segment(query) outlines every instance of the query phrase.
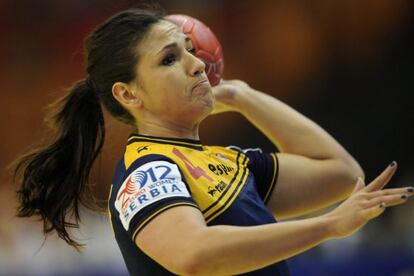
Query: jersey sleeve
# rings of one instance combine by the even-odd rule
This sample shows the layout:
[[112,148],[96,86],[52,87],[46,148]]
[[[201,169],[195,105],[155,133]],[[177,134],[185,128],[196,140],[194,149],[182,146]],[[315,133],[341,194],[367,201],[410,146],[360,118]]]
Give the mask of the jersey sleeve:
[[119,188],[114,199],[114,207],[118,215],[123,227],[133,241],[139,231],[150,221],[165,210],[177,206],[183,205],[192,206],[198,208],[198,206],[192,198],[185,180],[177,165],[168,159],[154,160],[154,158],[145,158],[136,160],[126,171],[126,176]]
[[248,164],[249,169],[253,174],[255,178],[255,184],[259,195],[266,205],[275,187],[277,179],[279,169],[279,165],[277,155],[273,153],[264,153],[260,148],[250,149],[241,149],[232,145],[230,148],[238,150],[244,153],[249,159]]

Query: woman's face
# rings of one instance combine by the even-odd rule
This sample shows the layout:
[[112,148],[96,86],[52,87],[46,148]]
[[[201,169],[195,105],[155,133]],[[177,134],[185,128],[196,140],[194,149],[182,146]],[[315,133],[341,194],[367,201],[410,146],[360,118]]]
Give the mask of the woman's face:
[[162,20],[152,26],[149,32],[140,43],[138,47],[139,60],[136,71],[136,85],[140,94],[139,96],[143,104],[143,112],[147,115],[155,116],[160,119],[176,123],[191,124],[198,123],[208,115],[212,109],[214,104],[214,99],[209,82],[205,73],[205,64],[199,59],[193,55],[194,50],[190,39],[175,25],[167,21]]

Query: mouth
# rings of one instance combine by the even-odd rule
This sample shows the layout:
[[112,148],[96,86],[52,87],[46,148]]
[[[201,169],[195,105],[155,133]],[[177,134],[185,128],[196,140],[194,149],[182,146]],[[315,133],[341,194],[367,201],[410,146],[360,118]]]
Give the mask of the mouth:
[[204,79],[200,81],[195,84],[192,88],[192,90],[194,90],[198,88],[206,87],[210,88],[211,87],[209,82],[208,79]]

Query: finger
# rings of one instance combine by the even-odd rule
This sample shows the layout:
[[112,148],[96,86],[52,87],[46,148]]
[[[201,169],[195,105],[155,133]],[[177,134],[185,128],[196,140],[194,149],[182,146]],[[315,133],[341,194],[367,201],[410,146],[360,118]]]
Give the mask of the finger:
[[369,192],[374,191],[376,191],[382,189],[389,181],[395,172],[397,167],[397,164],[394,160],[380,175],[369,184],[366,186],[365,191]]
[[391,207],[401,205],[407,202],[408,201],[408,197],[404,198],[404,196],[402,196],[401,199],[402,200],[396,201],[385,205],[388,207]]
[[393,206],[405,203],[407,201],[408,197],[406,194],[399,194],[397,195],[390,195],[378,197],[370,200],[365,203],[365,208],[370,208],[375,206],[379,206],[382,202],[383,203],[387,206]]
[[399,188],[385,189],[368,193],[366,193],[364,197],[367,199],[371,199],[376,198],[381,196],[390,195],[397,195],[408,194],[406,195],[410,197],[410,196],[414,195],[411,187],[406,187],[404,188]]
[[365,186],[364,180],[360,177],[359,176],[353,191],[352,194],[354,194],[363,189]]
[[377,217],[382,214],[385,210],[386,209],[386,205],[384,204],[378,204],[380,205],[376,205],[370,208],[368,208],[362,211],[362,215],[369,220],[373,219],[373,218]]

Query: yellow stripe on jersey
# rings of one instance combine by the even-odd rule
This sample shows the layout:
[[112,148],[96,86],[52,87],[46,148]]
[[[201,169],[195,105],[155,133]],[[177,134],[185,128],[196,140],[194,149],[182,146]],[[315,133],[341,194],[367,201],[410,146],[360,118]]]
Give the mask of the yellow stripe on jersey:
[[193,146],[202,146],[202,144],[200,143],[191,143],[187,142],[179,141],[168,139],[156,138],[140,136],[133,136],[129,138],[128,141],[130,141],[134,139],[138,139],[143,141],[154,142],[164,142],[177,144]]
[[112,231],[115,236],[115,234],[114,228],[112,222],[112,217],[109,204],[110,203],[110,199],[112,195],[113,184],[111,184],[108,198],[108,204],[107,208],[108,207],[107,211],[109,216],[109,219]]
[[134,241],[137,234],[143,227],[155,217],[159,214],[168,209],[173,207],[180,206],[189,206],[194,207],[198,209],[199,207],[195,204],[188,202],[177,202],[179,203],[175,203],[165,206],[162,208],[158,210],[148,217],[137,227],[132,236],[132,240]]
[[208,216],[204,216],[206,220],[206,223],[208,223],[221,214],[230,207],[244,186],[249,175],[249,171],[246,166],[245,168],[244,166],[240,181],[237,185],[234,185],[234,190],[226,202],[222,203],[224,204],[214,212],[212,213]]
[[[221,210],[225,210],[233,200],[237,196],[240,191],[240,188],[244,186],[245,181],[243,181],[244,176],[247,169],[246,164],[248,160],[247,156],[243,154],[238,154],[237,164],[238,166],[234,176],[228,184],[227,189],[216,201],[210,202],[209,207],[201,209],[206,220],[208,222],[213,216],[216,217],[217,212],[222,213]],[[239,160],[244,158],[241,164],[239,164]]]
[[263,200],[265,203],[268,200],[275,185],[277,172],[279,168],[278,169],[279,165],[277,159],[274,153],[270,154],[273,160],[274,164],[274,169],[272,179],[269,186],[268,190]]

